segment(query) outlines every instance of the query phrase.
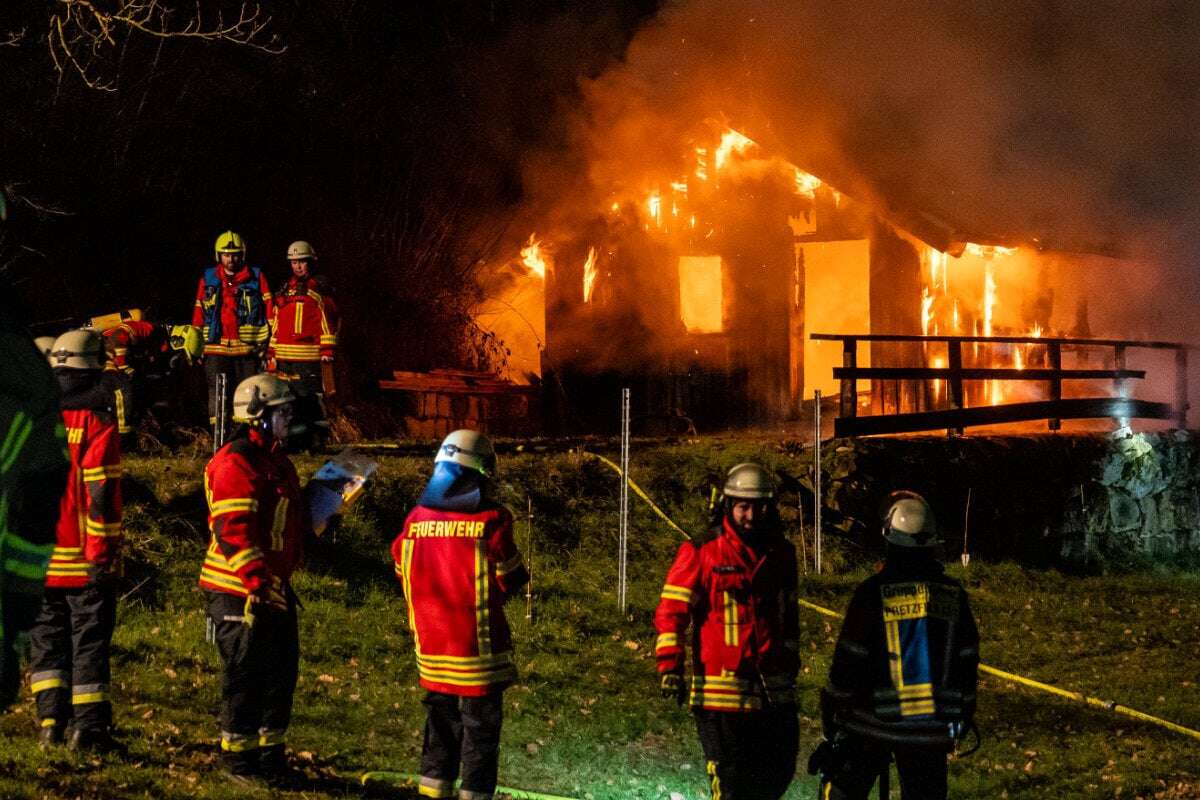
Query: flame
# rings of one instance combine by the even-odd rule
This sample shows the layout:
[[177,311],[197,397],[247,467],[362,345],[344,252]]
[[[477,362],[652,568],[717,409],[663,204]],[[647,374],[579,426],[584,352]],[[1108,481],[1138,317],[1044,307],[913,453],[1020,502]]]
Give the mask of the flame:
[[965,247],[965,253],[984,258],[991,258],[997,256],[1008,256],[1017,252],[1017,248],[1013,247],[1012,248],[995,245],[982,245],[974,243],[967,243]]
[[596,251],[595,247],[589,247],[588,255],[584,265],[583,280],[583,298],[585,303],[591,303],[593,295],[595,281],[598,273],[596,266]]
[[718,172],[724,167],[732,153],[743,154],[756,143],[736,130],[729,129],[722,135],[720,144],[714,154],[714,162],[715,168]]
[[952,318],[953,330],[957,333],[961,332],[960,316],[959,311],[958,300],[956,297],[953,302]]
[[674,192],[681,193],[686,197],[688,193],[688,183],[685,177],[685,179],[671,183],[671,187]]
[[983,335],[989,337],[993,335],[992,324],[996,302],[996,284],[993,267],[989,262],[985,268],[983,310],[984,323],[983,328]]
[[[932,386],[935,404],[939,402],[941,398],[943,383],[942,379],[936,379],[932,381]],[[946,359],[941,356],[934,356],[931,361],[931,366],[938,369],[942,369],[946,367]]]
[[542,247],[541,242],[537,240],[535,233],[531,233],[527,246],[520,251],[522,262],[531,272],[537,274],[540,278],[545,279],[547,267],[546,255]]
[[822,181],[815,176],[797,168],[795,170],[795,190],[797,194],[805,195],[810,198],[814,198],[816,189],[822,186]]
[[650,217],[655,221],[656,225],[661,226],[661,219],[662,201],[661,197],[657,191],[650,194],[647,200],[647,209]]
[[934,298],[930,293],[928,287],[924,287],[922,291],[921,310],[921,315],[922,335],[929,335],[930,321],[932,317],[932,306]]
[[704,181],[708,181],[708,165],[707,148],[695,147],[696,161],[696,165],[694,173],[698,180]]
[[1025,363],[1023,354],[1024,346],[1018,345],[1014,347],[1013,362],[1015,369],[1022,370],[1025,368]]
[[619,212],[620,208],[620,202],[614,201],[610,207],[611,212],[615,214]]
[[1031,330],[1029,336],[1036,338],[1041,338],[1043,334],[1043,330],[1040,324],[1035,324]]

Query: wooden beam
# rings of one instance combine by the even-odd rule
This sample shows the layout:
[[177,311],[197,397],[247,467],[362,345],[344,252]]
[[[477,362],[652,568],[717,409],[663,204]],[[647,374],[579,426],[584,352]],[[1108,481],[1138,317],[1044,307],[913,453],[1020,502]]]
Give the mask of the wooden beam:
[[956,370],[951,367],[945,368],[917,367],[868,367],[856,368],[851,375],[845,367],[835,367],[833,373],[835,378],[846,380],[853,378],[895,380],[905,379],[940,380],[953,380],[955,376],[962,380],[1054,381],[1060,380],[1109,379],[1144,379],[1146,374],[1144,370],[1108,370],[1058,369],[966,368]]
[[1073,346],[1098,346],[1115,347],[1119,346],[1156,349],[1194,349],[1189,345],[1178,342],[1139,340],[1034,337],[1028,336],[932,336],[897,334],[836,334],[814,333],[809,335],[811,340],[836,341],[852,338],[861,341],[919,342],[972,342],[1001,344],[1012,343],[1040,345],[1055,344]]
[[1056,401],[1043,401],[904,414],[835,419],[835,435],[839,437],[927,431],[1048,419],[1080,419],[1114,417],[1128,418],[1175,419],[1176,412],[1172,404],[1120,398],[1075,398]]

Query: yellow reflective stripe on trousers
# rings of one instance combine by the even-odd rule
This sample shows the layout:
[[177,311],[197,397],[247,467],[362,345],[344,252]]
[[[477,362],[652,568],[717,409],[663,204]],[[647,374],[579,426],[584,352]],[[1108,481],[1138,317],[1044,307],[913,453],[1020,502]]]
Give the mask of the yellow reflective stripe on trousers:
[[83,705],[109,701],[109,689],[108,684],[96,683],[94,684],[86,684],[74,685],[72,688],[72,705]]

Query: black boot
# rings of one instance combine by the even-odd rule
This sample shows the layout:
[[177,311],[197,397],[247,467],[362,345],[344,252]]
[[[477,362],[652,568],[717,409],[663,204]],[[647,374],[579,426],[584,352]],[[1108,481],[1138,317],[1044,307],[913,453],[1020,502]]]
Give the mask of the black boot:
[[107,729],[95,728],[73,728],[70,733],[67,744],[69,749],[77,751],[85,751],[99,753],[110,752],[117,749],[117,744]]
[[64,726],[57,724],[52,720],[44,721],[52,723],[41,727],[38,734],[39,746],[43,749],[54,746],[59,746],[64,744],[66,739]]

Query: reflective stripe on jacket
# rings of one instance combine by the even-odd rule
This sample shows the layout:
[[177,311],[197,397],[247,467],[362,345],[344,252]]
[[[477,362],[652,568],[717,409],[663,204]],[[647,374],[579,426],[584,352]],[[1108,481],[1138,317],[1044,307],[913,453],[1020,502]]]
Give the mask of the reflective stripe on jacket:
[[119,557],[122,540],[121,454],[117,426],[112,416],[104,412],[84,409],[63,410],[70,464],[70,474],[60,505],[56,544],[47,570],[46,586],[62,588],[79,588],[87,585],[92,565],[109,565]]
[[512,537],[512,515],[504,508],[495,506],[471,513],[436,510],[418,505],[410,513],[392,547],[396,573],[407,599],[409,623],[413,635],[421,686],[429,690],[462,696],[481,696],[503,688],[517,680],[517,671],[513,659],[511,635],[502,604],[529,577]]
[[322,284],[312,277],[302,279],[292,276],[282,291],[273,296],[274,309],[269,356],[281,361],[314,362],[324,358],[332,358],[337,344],[338,314],[335,302],[328,292],[322,290]]
[[656,652],[659,672],[683,672],[686,656],[686,638],[689,627],[692,652],[692,674],[689,704],[694,708],[734,712],[756,711],[764,707],[765,686],[776,700],[794,698],[794,685],[799,666],[798,646],[797,569],[793,546],[779,534],[768,536],[760,553],[747,546],[724,519],[719,531],[709,541],[683,543],[667,575],[655,616],[657,633]]
[[209,512],[210,541],[199,578],[199,585],[206,589],[241,596],[257,592],[268,583],[281,590],[301,560],[304,538],[312,527],[307,505],[302,499],[298,476],[290,460],[279,446],[268,447],[262,434],[251,429],[248,438],[238,438],[222,447],[212,458],[205,469],[205,491]]
[[248,355],[261,350],[269,340],[269,322],[273,313],[272,296],[266,279],[259,268],[244,266],[230,278],[225,275],[220,265],[207,269],[199,282],[194,308],[192,324],[202,329],[205,343],[205,353],[211,355]]

